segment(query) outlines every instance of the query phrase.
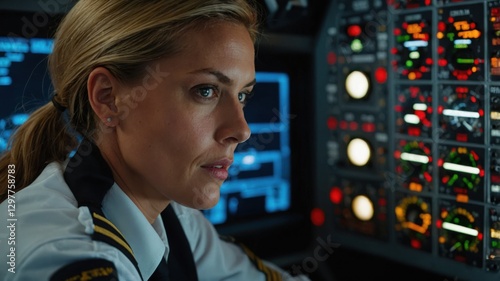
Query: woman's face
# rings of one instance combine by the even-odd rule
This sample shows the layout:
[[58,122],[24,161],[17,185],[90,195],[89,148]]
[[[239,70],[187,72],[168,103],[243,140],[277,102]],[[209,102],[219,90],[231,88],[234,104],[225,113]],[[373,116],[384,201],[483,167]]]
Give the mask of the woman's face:
[[117,144],[128,172],[126,185],[132,180],[136,186],[140,185],[141,193],[156,200],[172,200],[184,205],[200,209],[210,208],[219,201],[220,187],[228,175],[227,170],[233,160],[233,155],[237,144],[248,139],[251,133],[244,117],[243,108],[247,94],[251,92],[255,81],[254,54],[254,46],[247,30],[243,26],[231,23],[214,23],[201,30],[190,30],[183,36],[182,43],[184,47],[180,53],[148,67],[147,74],[140,83],[122,90],[130,95],[121,95],[117,105],[120,114],[120,123],[116,128]]

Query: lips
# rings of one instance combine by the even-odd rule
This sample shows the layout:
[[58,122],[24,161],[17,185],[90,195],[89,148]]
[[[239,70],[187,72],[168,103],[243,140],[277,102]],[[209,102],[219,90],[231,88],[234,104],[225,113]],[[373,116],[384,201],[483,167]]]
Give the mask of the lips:
[[208,164],[200,166],[204,169],[213,177],[219,180],[223,181],[227,179],[228,177],[228,169],[232,163],[234,161],[230,160],[232,159],[224,158]]

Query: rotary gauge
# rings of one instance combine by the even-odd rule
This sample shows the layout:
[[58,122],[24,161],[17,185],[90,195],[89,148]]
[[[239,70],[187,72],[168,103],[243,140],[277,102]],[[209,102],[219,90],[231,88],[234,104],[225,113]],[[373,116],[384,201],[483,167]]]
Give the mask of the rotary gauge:
[[464,206],[454,206],[451,202],[446,202],[441,205],[440,217],[437,223],[439,234],[438,243],[439,241],[439,254],[444,257],[479,267],[481,267],[483,262],[483,232],[482,234],[483,225],[481,217],[482,212],[480,208],[472,205]]
[[432,54],[431,26],[426,19],[431,19],[433,14],[427,13],[411,14],[402,17],[401,21],[397,25],[393,32],[395,36],[396,47],[391,50],[395,57],[392,63],[397,73],[405,77],[409,80],[413,80],[426,79],[430,78],[431,66],[433,65]]
[[438,161],[438,165],[440,166],[440,178],[441,182],[440,187],[440,192],[446,194],[453,194],[460,198],[465,196],[475,200],[482,200],[484,192],[483,184],[484,172],[482,160],[482,152],[477,151],[466,147],[454,147],[450,149],[441,147],[441,157]]
[[395,209],[396,221],[396,229],[398,233],[398,239],[401,243],[416,249],[428,251],[428,253],[431,249],[431,226],[432,224],[431,205],[429,201],[420,197],[414,196],[409,196],[401,199]]
[[440,118],[440,137],[442,138],[464,142],[483,142],[484,138],[484,111],[482,103],[482,87],[477,87],[473,90],[463,86],[459,87],[449,86],[441,90],[442,104],[438,107],[438,111]]
[[[458,8],[452,7],[441,9],[439,11],[436,35],[439,41],[438,52],[439,58],[438,62],[439,70],[438,77],[441,78],[463,80],[480,79],[484,74],[484,44],[483,33],[484,11],[482,6],[471,5]],[[463,13],[464,10],[471,11],[467,13]]]
[[398,161],[398,166],[396,166],[396,170],[403,180],[402,184],[409,189],[417,192],[426,191],[431,188],[432,178],[432,155],[431,150],[428,145],[423,142],[414,141],[408,142],[404,141],[400,141],[401,149],[395,152],[395,157]]
[[396,126],[399,130],[400,133],[412,136],[418,136],[430,138],[432,129],[432,115],[433,111],[432,106],[432,88],[428,86],[412,86],[400,89],[397,97],[396,104],[394,108],[396,113]]

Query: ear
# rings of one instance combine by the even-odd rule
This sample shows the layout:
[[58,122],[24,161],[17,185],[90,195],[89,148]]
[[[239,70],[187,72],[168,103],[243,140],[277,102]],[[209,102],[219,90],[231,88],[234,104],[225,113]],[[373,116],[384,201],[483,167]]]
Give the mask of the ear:
[[88,96],[91,107],[98,117],[106,126],[113,127],[117,125],[118,121],[118,112],[116,104],[119,86],[119,82],[105,67],[96,67],[89,75],[87,82]]

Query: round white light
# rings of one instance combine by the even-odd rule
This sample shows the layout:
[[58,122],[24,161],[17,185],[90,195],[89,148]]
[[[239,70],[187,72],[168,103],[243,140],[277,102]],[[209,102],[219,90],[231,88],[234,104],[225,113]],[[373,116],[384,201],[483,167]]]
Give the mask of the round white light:
[[365,140],[359,138],[355,138],[350,141],[347,147],[347,156],[350,162],[354,165],[359,166],[363,166],[367,164],[371,156],[371,152],[370,148],[368,144]]
[[363,73],[359,71],[354,71],[347,75],[347,77],[345,83],[346,90],[349,96],[355,99],[360,99],[366,96],[368,92],[369,88],[369,81],[367,76]]
[[372,201],[367,197],[363,195],[358,195],[353,199],[352,204],[352,209],[354,214],[359,220],[366,221],[370,220],[373,216],[374,212],[374,209]]

